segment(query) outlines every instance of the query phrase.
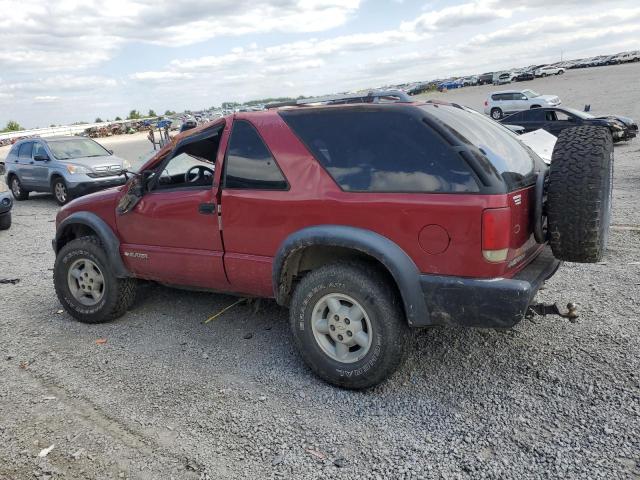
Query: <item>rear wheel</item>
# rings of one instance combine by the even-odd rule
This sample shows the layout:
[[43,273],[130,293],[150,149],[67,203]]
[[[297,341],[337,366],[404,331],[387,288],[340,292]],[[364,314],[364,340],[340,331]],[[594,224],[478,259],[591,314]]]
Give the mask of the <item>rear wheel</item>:
[[68,188],[65,182],[62,178],[58,177],[53,180],[51,187],[51,191],[56,201],[60,205],[64,205],[70,201],[71,197],[69,193]]
[[74,318],[84,323],[99,323],[108,321],[122,316],[133,303],[135,299],[136,281],[128,278],[122,279],[115,276],[99,239],[91,236],[74,239],[64,246],[58,253],[54,267],[54,284],[57,296],[64,307]]
[[409,339],[409,329],[398,298],[384,276],[374,268],[362,263],[343,263],[326,265],[306,275],[296,287],[292,300],[290,312],[291,327],[294,339],[305,362],[319,377],[332,384],[345,388],[360,389],[371,387],[383,381],[399,367],[406,355]]
[[612,201],[613,171],[613,143],[611,134],[606,128],[589,126],[564,129],[560,134],[555,145],[549,172],[547,203],[549,239],[554,255],[559,259],[573,262],[590,263],[600,261],[607,247]]
[[25,190],[22,185],[19,179],[16,175],[12,175],[10,182],[10,188],[15,199],[19,201],[27,200],[29,196],[29,191]]
[[503,117],[503,113],[501,109],[499,108],[492,108],[490,114],[491,112],[491,117],[495,120],[499,120]]

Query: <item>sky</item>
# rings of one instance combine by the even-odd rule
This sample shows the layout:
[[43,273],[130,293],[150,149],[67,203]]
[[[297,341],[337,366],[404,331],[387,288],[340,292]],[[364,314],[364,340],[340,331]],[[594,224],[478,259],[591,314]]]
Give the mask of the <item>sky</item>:
[[27,128],[126,116],[130,110],[196,110],[219,105],[224,101],[245,101],[257,98],[323,94],[491,71],[582,57],[640,49],[640,2],[636,0],[421,0],[0,0],[0,129],[11,118]]

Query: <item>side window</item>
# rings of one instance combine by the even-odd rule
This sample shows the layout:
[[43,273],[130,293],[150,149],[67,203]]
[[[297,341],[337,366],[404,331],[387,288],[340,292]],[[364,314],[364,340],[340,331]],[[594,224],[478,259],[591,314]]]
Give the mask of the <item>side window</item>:
[[32,154],[33,142],[27,142],[23,144],[21,144],[19,149],[18,156],[20,160],[28,160],[32,158]]
[[43,145],[39,143],[35,142],[33,148],[33,155],[34,159],[37,155],[47,155],[47,153]]
[[350,110],[323,110],[312,112],[290,110],[279,113],[343,190],[357,192],[477,192],[479,188],[470,170],[462,158],[453,151],[447,143],[422,120],[421,116],[405,109],[373,109],[369,107]]
[[211,137],[190,143],[179,148],[160,173],[154,189],[161,190],[180,188],[210,188],[213,184],[216,158],[220,139],[220,131]]
[[563,121],[567,122],[569,121],[573,121],[573,117],[565,112],[558,111],[553,113],[557,114],[556,115],[556,119],[559,121]]
[[526,100],[528,99],[525,94],[519,93],[515,93],[513,94],[512,94],[515,100]]
[[537,108],[526,111],[531,121],[546,121],[546,114],[544,110]]
[[224,188],[233,189],[276,190],[288,190],[288,184],[274,158],[254,127],[249,122],[242,120],[236,120],[233,125],[225,162]]
[[502,94],[495,94],[493,95],[492,96],[492,100],[497,101],[503,101]]

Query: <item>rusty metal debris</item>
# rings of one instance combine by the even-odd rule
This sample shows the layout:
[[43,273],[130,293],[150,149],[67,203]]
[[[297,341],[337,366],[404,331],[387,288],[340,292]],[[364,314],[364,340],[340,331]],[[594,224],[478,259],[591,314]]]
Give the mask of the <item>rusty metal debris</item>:
[[569,319],[570,322],[575,323],[579,315],[577,311],[577,305],[574,303],[568,303],[565,310],[560,308],[557,303],[551,304],[544,304],[540,303],[530,305],[527,312],[526,317],[531,318],[535,315],[543,316],[550,315],[557,315]]

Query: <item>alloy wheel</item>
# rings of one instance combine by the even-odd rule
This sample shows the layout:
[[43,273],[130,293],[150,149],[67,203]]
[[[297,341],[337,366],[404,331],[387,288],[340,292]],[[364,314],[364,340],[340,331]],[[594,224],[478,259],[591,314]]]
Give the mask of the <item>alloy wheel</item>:
[[68,270],[67,279],[69,289],[74,298],[83,305],[88,306],[94,306],[101,300],[104,295],[105,287],[105,281],[104,276],[99,267],[93,261],[83,258],[75,261]]
[[364,308],[354,298],[338,293],[332,293],[321,298],[314,307],[311,321],[314,338],[324,353],[334,360],[343,363],[353,363],[365,357],[371,348],[373,335],[372,325]]

